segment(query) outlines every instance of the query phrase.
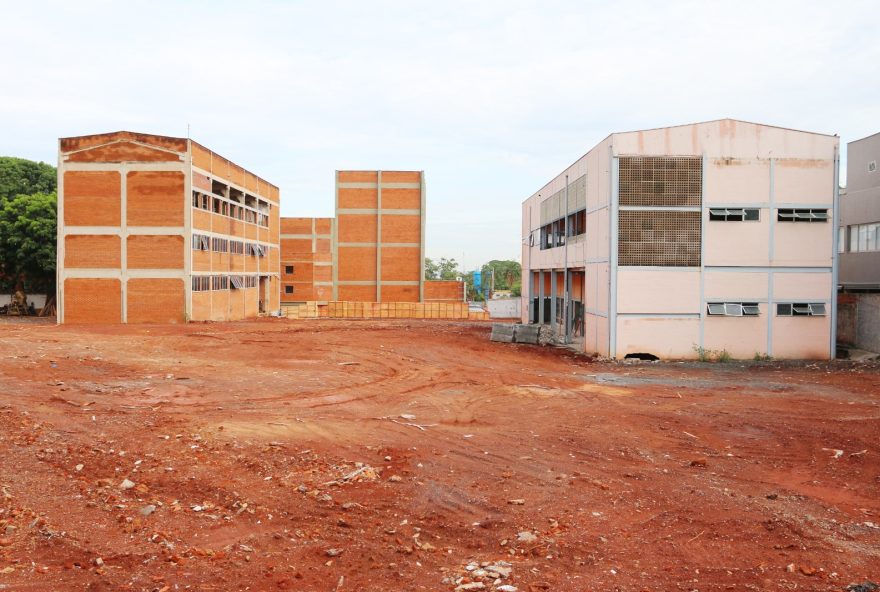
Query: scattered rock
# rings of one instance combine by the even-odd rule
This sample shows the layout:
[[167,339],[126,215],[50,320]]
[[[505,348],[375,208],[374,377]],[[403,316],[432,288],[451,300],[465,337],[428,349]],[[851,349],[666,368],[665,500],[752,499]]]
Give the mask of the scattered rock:
[[765,497],[769,500],[774,500],[778,499],[778,494],[774,493],[773,494],[769,494]]
[[508,504],[513,505],[524,505],[526,500],[522,499],[510,499],[512,500],[508,500]]
[[337,557],[341,555],[344,551],[343,549],[335,548],[330,548],[325,551],[325,554],[329,557]]
[[799,567],[801,573],[807,576],[812,576],[816,574],[817,570],[816,568],[805,566],[804,567],[803,565]]
[[96,557],[93,562],[95,566],[100,567],[104,566],[104,562],[102,558],[100,557]]
[[538,537],[530,531],[520,531],[517,536],[517,542],[530,543],[537,541]]
[[75,470],[78,472],[82,471],[84,467],[84,465],[82,464],[78,464],[75,466]]
[[507,584],[496,586],[496,590],[500,592],[518,592],[518,588],[515,586]]
[[703,468],[707,467],[708,462],[706,458],[700,458],[690,461],[689,466],[694,467]]
[[470,590],[480,590],[485,589],[485,584],[482,582],[469,582],[471,583],[461,584],[455,588],[456,592],[462,592]]
[[403,478],[398,475],[393,475],[387,480],[390,482],[401,482]]
[[126,478],[119,485],[120,489],[127,490],[134,488],[136,485],[135,483]]
[[880,586],[870,581],[866,581],[860,584],[851,584],[847,586],[845,590],[848,592],[875,592],[880,590]]
[[793,573],[795,570],[796,569],[796,565],[793,563],[791,563],[786,566],[786,571],[789,573]]
[[140,514],[145,517],[149,516],[150,515],[156,511],[156,506],[152,504],[150,504],[145,506],[140,510]]
[[401,413],[400,418],[411,421],[416,419],[416,416],[412,414],[402,414]]

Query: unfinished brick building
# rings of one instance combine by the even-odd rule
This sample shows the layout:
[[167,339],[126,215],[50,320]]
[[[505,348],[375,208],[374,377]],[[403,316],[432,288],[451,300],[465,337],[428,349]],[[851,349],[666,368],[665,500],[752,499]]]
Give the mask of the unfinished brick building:
[[336,236],[334,244],[332,299],[342,301],[379,302],[422,302],[424,298],[424,260],[425,196],[424,173],[420,171],[336,171]]
[[279,188],[189,139],[125,132],[63,138],[59,142],[58,191],[58,323],[127,323],[241,319],[279,308]]
[[335,224],[335,218],[281,218],[281,301],[284,303],[332,300],[333,272],[333,240]]

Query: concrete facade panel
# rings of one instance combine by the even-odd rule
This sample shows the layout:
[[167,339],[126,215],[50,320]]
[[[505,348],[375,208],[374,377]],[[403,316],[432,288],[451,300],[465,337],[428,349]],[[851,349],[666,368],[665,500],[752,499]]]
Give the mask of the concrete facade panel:
[[830,316],[820,317],[785,317],[773,316],[772,321],[773,330],[772,351],[772,356],[776,358],[809,359],[826,359],[830,357],[830,341],[831,329]]
[[746,299],[765,300],[769,295],[768,276],[766,272],[748,272],[712,271],[706,270],[704,284],[704,293],[707,301],[712,300],[718,302],[732,301],[730,302],[747,301]]
[[798,302],[830,302],[832,292],[831,275],[826,273],[773,273],[773,300],[785,302],[789,301]]
[[619,314],[678,314],[699,313],[701,309],[700,298],[700,274],[698,270],[686,271],[630,269],[623,267],[618,270],[618,303],[617,310]]
[[617,324],[617,346],[616,357],[623,358],[628,354],[649,353],[664,359],[693,359],[696,355],[694,348],[700,343],[700,320],[695,318],[631,317],[620,317]]
[[761,209],[759,213],[760,221],[711,221],[708,210],[703,212],[703,228],[704,264],[709,266],[734,265],[765,266],[770,263],[770,227],[773,223],[771,209]]
[[741,204],[767,203],[770,198],[770,159],[740,158],[711,158],[707,164],[705,173],[703,200],[705,204]]
[[187,139],[124,131],[101,134],[63,138],[59,142],[61,152],[65,153],[103,145],[116,141],[132,141],[142,144],[146,144],[172,151],[183,152],[187,150]]
[[756,354],[765,355],[767,348],[767,333],[768,327],[767,316],[771,308],[765,303],[759,304],[760,316],[754,317],[732,317],[712,316],[706,318],[704,328],[704,347],[708,350],[715,352],[727,351],[735,359],[752,359]]
[[831,267],[833,250],[837,246],[833,244],[833,225],[830,221],[825,223],[808,223],[776,222],[773,264],[797,267],[810,266],[818,266]]
[[780,203],[805,204],[832,204],[834,191],[834,165],[832,160],[783,159],[775,160],[775,202]]

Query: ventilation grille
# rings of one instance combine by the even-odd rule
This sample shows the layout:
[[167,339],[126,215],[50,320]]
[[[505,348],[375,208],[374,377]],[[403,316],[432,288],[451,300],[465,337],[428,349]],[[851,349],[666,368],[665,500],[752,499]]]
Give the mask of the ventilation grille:
[[670,207],[701,206],[702,162],[700,157],[630,157],[619,157],[619,205],[624,206],[645,206]]
[[618,264],[622,266],[662,266],[683,267],[700,265],[701,235],[701,213],[697,211],[643,211],[621,210],[619,215]]

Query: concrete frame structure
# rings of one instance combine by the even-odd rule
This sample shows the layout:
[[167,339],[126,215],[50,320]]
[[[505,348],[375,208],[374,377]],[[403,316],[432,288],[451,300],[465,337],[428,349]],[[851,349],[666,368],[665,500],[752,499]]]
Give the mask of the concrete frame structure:
[[279,188],[189,139],[123,132],[59,139],[58,184],[57,315],[58,323],[183,322],[187,320],[236,320],[279,308]]
[[728,119],[715,121],[611,135],[522,203],[523,322],[544,322],[579,349],[617,358],[638,354],[651,354],[663,358],[693,358],[705,350],[727,351],[734,358],[751,358],[756,354],[784,358],[832,358],[835,354],[837,199],[839,138]]
[[335,189],[336,228],[333,244],[333,273],[332,300],[337,301],[382,302],[424,302],[425,210],[426,200],[424,171],[337,171]]
[[847,144],[847,189],[841,194],[838,250],[840,259],[839,286],[846,291],[880,291],[880,132]]
[[283,217],[281,223],[281,303],[306,302],[326,302],[332,300],[333,278],[333,245],[335,233],[335,218],[291,218]]

